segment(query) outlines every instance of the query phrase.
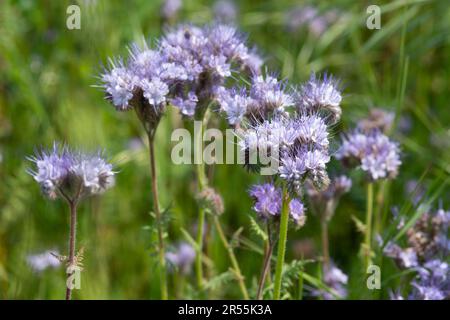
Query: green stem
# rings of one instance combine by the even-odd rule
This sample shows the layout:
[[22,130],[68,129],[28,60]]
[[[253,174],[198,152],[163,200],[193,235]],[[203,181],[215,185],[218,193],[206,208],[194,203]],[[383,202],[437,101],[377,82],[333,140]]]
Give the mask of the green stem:
[[165,254],[165,250],[163,228],[162,217],[159,206],[157,181],[156,172],[156,166],[154,146],[154,135],[148,133],[149,148],[150,162],[151,178],[151,182],[153,201],[153,205],[156,218],[157,229],[158,233],[158,254],[160,269],[160,276],[161,298],[163,300],[168,300],[167,281],[166,269]]
[[215,226],[218,232],[220,238],[224,246],[227,250],[230,259],[232,264],[233,269],[238,279],[239,286],[242,293],[244,299],[248,301],[249,297],[248,292],[245,285],[244,278],[242,274],[238,263],[232,247],[227,240],[217,215],[214,215],[214,218],[213,218]]
[[321,225],[322,243],[323,265],[324,273],[329,267],[330,258],[329,253],[329,244],[328,229],[328,225],[327,221],[325,217],[322,217]]
[[[76,201],[72,200],[70,202],[69,200],[70,210],[70,224],[69,247],[68,267],[73,267],[74,263],[75,254],[76,236],[77,214],[77,205]],[[66,283],[66,294],[65,299],[67,300],[71,300],[71,295],[72,291],[70,287],[69,288],[68,283]],[[67,275],[68,279],[72,275],[68,273]]]
[[275,276],[274,291],[274,295],[273,297],[275,301],[280,299],[281,290],[282,272],[284,261],[285,256],[288,226],[289,213],[288,206],[288,196],[286,187],[283,187],[283,201],[282,206],[279,236],[277,258],[276,271]]
[[371,231],[372,227],[373,205],[373,184],[371,181],[367,186],[367,200],[366,217],[366,221],[365,244],[364,253],[365,259],[365,263],[366,269],[371,263],[371,246],[372,238]]
[[[202,122],[200,130],[195,130],[195,123],[194,126],[194,151],[196,154],[193,158],[197,160],[196,166],[196,170],[198,189],[198,193],[204,190],[208,183],[205,171],[205,166],[202,158],[203,148],[203,132],[206,125],[206,117],[203,115],[201,120]],[[197,230],[197,235],[196,239],[198,250],[198,254],[196,255],[195,266],[196,277],[197,281],[197,285],[200,290],[203,289],[203,276],[202,261],[203,243],[204,233],[203,233],[205,222],[205,209],[200,206],[199,211]]]

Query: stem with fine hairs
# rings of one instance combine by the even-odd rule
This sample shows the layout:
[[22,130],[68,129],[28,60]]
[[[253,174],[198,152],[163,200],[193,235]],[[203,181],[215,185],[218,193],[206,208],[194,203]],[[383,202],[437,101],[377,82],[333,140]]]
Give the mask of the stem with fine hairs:
[[322,243],[322,247],[323,263],[324,271],[329,269],[330,262],[329,247],[328,226],[328,224],[325,217],[322,217],[321,222],[321,229]]
[[371,263],[371,250],[372,234],[371,236],[373,209],[373,183],[369,182],[367,186],[367,196],[366,219],[366,224],[365,241],[364,250],[365,264],[366,270],[368,267]]
[[286,248],[287,237],[289,217],[288,194],[286,186],[283,186],[283,196],[280,223],[279,237],[278,246],[277,258],[275,278],[274,287],[274,291],[273,300],[279,300],[281,295],[281,291],[282,273],[284,263]]
[[[69,246],[69,252],[68,265],[69,267],[73,266],[74,262],[76,245],[76,238],[77,216],[77,202],[74,200],[68,200],[70,208],[70,223]],[[65,300],[71,300],[72,290],[69,285],[67,281],[66,286],[66,291]],[[68,281],[72,274],[67,273],[67,279]]]
[[157,229],[158,235],[158,253],[160,273],[161,300],[168,300],[167,282],[164,239],[163,228],[162,215],[160,211],[158,194],[158,190],[156,172],[156,166],[154,146],[154,134],[148,133],[149,151],[150,160],[151,182],[151,187],[153,199],[153,207],[156,218]]
[[228,253],[229,257],[230,258],[233,270],[236,275],[239,285],[241,291],[244,299],[247,300],[249,299],[249,295],[245,285],[244,278],[242,274],[237,260],[232,247],[229,243],[225,235],[217,215],[214,215],[213,219],[217,231],[222,242]]

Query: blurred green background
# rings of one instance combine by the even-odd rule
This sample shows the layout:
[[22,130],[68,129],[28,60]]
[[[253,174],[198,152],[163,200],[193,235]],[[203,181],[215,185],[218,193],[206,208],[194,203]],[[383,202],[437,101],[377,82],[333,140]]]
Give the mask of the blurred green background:
[[[166,26],[160,14],[162,1],[94,1],[5,0],[0,2],[0,299],[62,299],[66,287],[63,267],[36,272],[27,264],[27,256],[51,249],[66,254],[69,212],[63,201],[49,201],[43,198],[38,186],[25,171],[31,164],[26,159],[37,147],[50,145],[56,140],[90,150],[102,147],[111,158],[118,172],[116,186],[99,198],[92,198],[82,204],[79,216],[78,246],[85,246],[85,269],[82,274],[82,289],[74,292],[75,299],[159,299],[159,280],[152,244],[155,239],[148,226],[152,224],[148,159],[142,127],[133,113],[118,113],[102,96],[97,77],[110,56],[127,55],[127,45],[144,37],[154,44]],[[344,86],[343,115],[341,123],[333,128],[335,150],[341,130],[350,128],[373,107],[380,107],[396,112],[396,125],[392,136],[401,143],[403,163],[398,179],[383,186],[384,197],[377,196],[376,206],[387,218],[392,207],[407,207],[404,213],[411,217],[415,209],[406,190],[408,182],[424,177],[420,182],[435,208],[441,203],[447,209],[450,201],[448,182],[450,167],[450,6],[448,1],[296,1],[278,0],[274,1],[236,1],[236,24],[265,58],[268,70],[277,72],[295,85],[307,79],[311,71],[328,71],[341,79]],[[393,264],[387,261],[383,265],[383,288],[375,294],[366,292],[358,254],[361,237],[351,217],[364,218],[365,196],[362,177],[354,171],[354,188],[343,198],[330,227],[331,255],[339,267],[350,276],[349,298],[387,298],[389,290],[402,283]],[[261,239],[250,230],[251,203],[247,193],[249,186],[261,178],[236,165],[219,165],[214,168],[212,185],[223,195],[226,210],[221,219],[229,237],[242,226],[241,242],[235,250],[248,286],[253,289],[261,267]],[[161,202],[170,212],[169,244],[174,245],[185,239],[180,227],[194,235],[197,207],[195,200],[195,178],[193,168],[186,165],[174,166],[170,160],[170,135],[173,129],[184,125],[172,109],[164,118],[158,131],[156,146]],[[320,251],[320,227],[316,218],[309,213],[306,227],[289,235],[287,262],[298,257],[301,250],[306,257],[314,258]],[[211,23],[217,15],[214,1],[186,0],[172,22]],[[206,246],[212,262],[211,278],[225,272],[229,266],[227,255],[214,231]],[[329,17],[318,24],[295,25],[291,15],[294,9],[312,5],[321,15]],[[240,298],[236,282],[221,279],[208,298]],[[372,4],[381,5],[381,30],[369,30],[366,26],[366,7]],[[66,9],[72,3],[81,7],[81,30],[66,29]],[[195,298],[193,275],[189,274],[185,282],[184,292],[175,294],[177,281],[171,276],[170,297]],[[334,160],[329,168],[331,173],[345,172]],[[313,275],[317,274],[318,264],[312,263],[307,270]]]

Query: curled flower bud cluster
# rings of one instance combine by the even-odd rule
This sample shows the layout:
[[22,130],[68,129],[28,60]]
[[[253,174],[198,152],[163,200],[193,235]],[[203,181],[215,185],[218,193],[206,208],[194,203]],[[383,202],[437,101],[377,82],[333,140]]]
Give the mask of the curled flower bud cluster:
[[355,129],[355,131],[343,137],[342,145],[335,156],[347,165],[359,165],[368,175],[370,179],[374,181],[380,179],[397,177],[398,169],[401,164],[399,147],[397,143],[392,141],[384,134],[377,130],[366,133]]
[[310,113],[316,113],[324,110],[328,116],[329,114],[330,123],[336,123],[340,119],[342,111],[340,105],[342,98],[339,86],[339,81],[330,76],[325,73],[322,79],[313,73],[312,73],[309,80],[305,84],[301,86],[299,91],[296,96],[296,102],[297,108],[301,111],[306,111]]
[[[277,217],[281,214],[282,204],[282,190],[271,183],[265,183],[267,184],[255,185],[250,189],[249,194],[255,201],[253,209],[257,212],[260,218],[266,220]],[[299,199],[292,199],[289,203],[289,213],[291,218],[299,227],[303,226],[306,220],[304,205]]]
[[196,253],[193,247],[189,244],[185,242],[181,242],[173,251],[166,252],[165,257],[171,267],[179,270],[182,274],[186,274],[190,272],[193,263],[195,259]]
[[[403,248],[396,244],[391,242],[387,243],[384,249],[384,254],[393,259],[400,268],[415,270],[417,274],[412,284],[412,289],[408,299],[419,300],[441,300],[450,298],[450,270],[447,262],[443,261],[442,258],[447,256],[450,249],[450,242],[448,238],[448,228],[450,221],[450,212],[440,209],[435,214],[425,213],[407,232],[407,239],[408,247]],[[396,300],[403,297],[397,296]]]
[[197,198],[200,203],[200,205],[208,210],[213,214],[217,215],[221,215],[224,211],[224,205],[223,200],[219,193],[218,193],[212,188],[208,187],[201,191],[197,197]]
[[111,68],[103,73],[101,77],[106,94],[116,108],[121,111],[135,108],[140,118],[149,130],[156,126],[163,112],[165,105],[169,103],[177,107],[184,116],[192,117],[199,109],[204,109],[224,84],[226,78],[231,76],[232,66],[237,65],[257,75],[262,62],[253,51],[246,46],[244,38],[232,27],[224,25],[217,25],[200,28],[190,25],[183,25],[165,34],[159,42],[156,49],[149,49],[145,44],[142,48],[134,44],[130,50],[130,56],[125,62],[118,58],[116,62],[111,62]]
[[30,158],[36,165],[36,169],[28,171],[40,185],[44,195],[52,199],[62,196],[67,199],[74,201],[78,200],[82,197],[101,193],[112,186],[114,183],[114,174],[113,167],[103,158],[101,153],[91,154],[87,154],[77,151],[72,151],[67,146],[60,147],[55,143],[52,150],[46,151],[41,151],[35,156]]

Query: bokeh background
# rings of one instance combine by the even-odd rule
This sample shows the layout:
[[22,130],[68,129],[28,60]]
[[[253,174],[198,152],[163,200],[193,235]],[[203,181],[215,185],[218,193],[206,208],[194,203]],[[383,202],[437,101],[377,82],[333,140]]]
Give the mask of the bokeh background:
[[[450,7],[448,1],[351,1],[249,1],[221,2],[193,0],[184,0],[177,15],[168,20],[161,16],[162,0],[96,1],[3,0],[0,4],[0,299],[62,299],[65,289],[64,268],[60,267],[37,271],[30,266],[29,256],[51,250],[66,254],[69,212],[63,201],[49,201],[43,198],[37,185],[26,171],[32,164],[25,159],[38,147],[49,146],[56,140],[89,150],[103,148],[118,170],[116,186],[102,196],[84,201],[79,214],[78,244],[85,247],[85,269],[82,274],[82,289],[74,293],[75,299],[159,299],[159,285],[153,246],[150,188],[147,151],[142,127],[133,113],[118,113],[104,98],[97,77],[110,56],[127,55],[127,44],[144,38],[152,44],[168,25],[183,22],[206,24],[218,19],[236,24],[265,58],[267,69],[275,72],[295,85],[307,79],[311,71],[328,71],[341,79],[344,86],[343,117],[339,125],[333,128],[335,148],[341,132],[351,127],[373,107],[379,107],[395,112],[396,118],[392,136],[401,143],[403,163],[397,180],[377,186],[376,209],[382,213],[387,226],[392,208],[399,207],[407,218],[415,213],[408,187],[418,181],[433,208],[449,206],[450,138]],[[409,280],[389,261],[382,258],[382,289],[375,293],[367,291],[358,253],[362,238],[351,216],[364,219],[365,199],[363,180],[359,172],[346,172],[334,159],[329,172],[349,174],[354,180],[352,192],[345,195],[330,226],[331,255],[338,266],[349,275],[349,298],[388,298],[388,291]],[[197,211],[194,169],[187,165],[174,166],[170,159],[172,129],[184,125],[175,111],[171,109],[163,119],[157,135],[157,160],[161,201],[171,219],[167,242],[172,246],[186,239],[181,230],[194,234]],[[241,227],[240,241],[235,249],[249,288],[253,289],[260,271],[262,241],[251,229],[252,205],[247,193],[249,186],[261,178],[236,165],[218,165],[211,171],[212,183],[223,196],[226,210],[221,219],[229,238]],[[207,251],[212,262],[210,278],[214,278],[208,298],[240,298],[238,287],[225,273],[229,267],[227,255],[213,230],[207,242]],[[320,224],[310,212],[306,226],[289,234],[287,261],[302,257],[314,259],[320,252]],[[179,275],[170,275],[171,298],[196,298],[193,274],[187,274],[181,292]],[[380,31],[366,28],[366,8],[373,3],[379,5],[382,11]],[[81,30],[66,29],[66,9],[72,3],[81,7]],[[319,273],[319,263],[309,263],[305,271],[314,277]],[[317,19],[308,19],[308,10],[316,10]],[[225,124],[218,119],[212,124],[225,128]]]

